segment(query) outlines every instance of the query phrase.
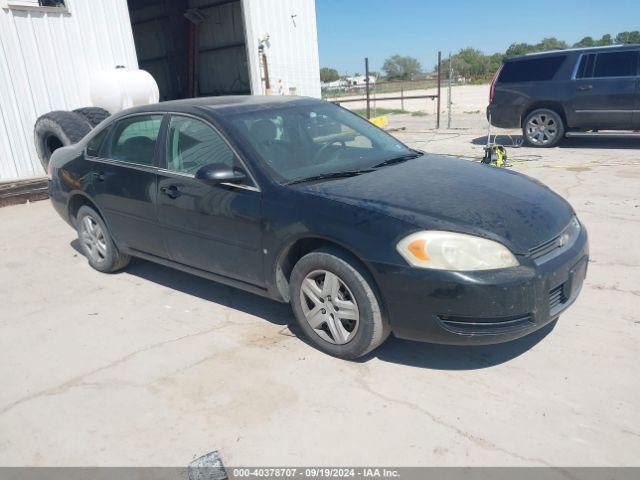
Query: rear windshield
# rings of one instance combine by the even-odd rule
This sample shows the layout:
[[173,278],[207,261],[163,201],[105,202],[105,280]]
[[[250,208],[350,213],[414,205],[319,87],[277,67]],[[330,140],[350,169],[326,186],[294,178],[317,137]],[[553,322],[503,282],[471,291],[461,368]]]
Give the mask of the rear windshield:
[[566,55],[539,58],[535,58],[506,62],[498,80],[499,83],[511,83],[537,81],[548,81],[553,79],[567,57]]

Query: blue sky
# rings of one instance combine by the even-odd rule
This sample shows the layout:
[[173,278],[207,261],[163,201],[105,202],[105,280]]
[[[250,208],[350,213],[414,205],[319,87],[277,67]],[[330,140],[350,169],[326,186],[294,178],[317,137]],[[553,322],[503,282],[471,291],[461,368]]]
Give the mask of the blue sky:
[[536,43],[545,37],[554,36],[572,43],[588,35],[599,38],[606,33],[616,34],[621,31],[640,30],[640,0],[394,0],[316,0],[321,65],[336,68],[341,73],[364,73],[363,58],[368,55],[372,70],[379,70],[387,57],[396,53],[415,56],[428,71],[436,64],[437,50],[442,50],[443,55],[470,46],[488,53],[505,50],[513,42]]

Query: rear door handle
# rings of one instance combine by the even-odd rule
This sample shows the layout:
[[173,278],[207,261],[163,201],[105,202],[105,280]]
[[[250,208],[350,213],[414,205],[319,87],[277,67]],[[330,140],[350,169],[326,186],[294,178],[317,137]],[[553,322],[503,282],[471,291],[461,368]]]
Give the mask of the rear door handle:
[[96,180],[101,182],[105,181],[105,175],[103,171],[98,171],[100,172],[93,172],[92,175]]
[[166,187],[161,187],[160,189],[161,193],[167,196],[172,199],[175,199],[182,195],[181,194],[177,186],[173,185]]
[[578,87],[579,92],[580,91],[589,91],[593,89],[593,86],[591,85],[582,85]]

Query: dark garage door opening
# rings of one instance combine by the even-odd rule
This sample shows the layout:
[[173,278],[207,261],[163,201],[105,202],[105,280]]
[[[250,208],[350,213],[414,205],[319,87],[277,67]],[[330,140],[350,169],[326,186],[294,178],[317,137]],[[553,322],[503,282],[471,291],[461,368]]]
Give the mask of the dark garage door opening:
[[148,71],[158,82],[161,101],[197,97],[251,93],[244,24],[241,0],[128,0],[130,14],[138,61],[140,69]]

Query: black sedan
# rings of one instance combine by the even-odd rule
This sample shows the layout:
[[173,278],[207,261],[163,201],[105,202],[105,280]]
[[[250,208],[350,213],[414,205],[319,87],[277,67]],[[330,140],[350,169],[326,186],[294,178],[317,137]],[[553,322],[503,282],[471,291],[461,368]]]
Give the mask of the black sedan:
[[514,172],[413,150],[358,116],[338,106],[317,100],[291,97],[222,97],[162,103],[128,110],[108,118],[78,144],[55,151],[49,166],[51,199],[57,212],[78,231],[80,243],[92,267],[106,273],[124,268],[132,256],[156,262],[284,302],[290,302],[302,332],[319,349],[337,357],[354,359],[374,350],[393,332],[396,337],[446,344],[493,344],[524,336],[555,320],[578,297],[589,261],[587,233],[566,201],[538,182]]

